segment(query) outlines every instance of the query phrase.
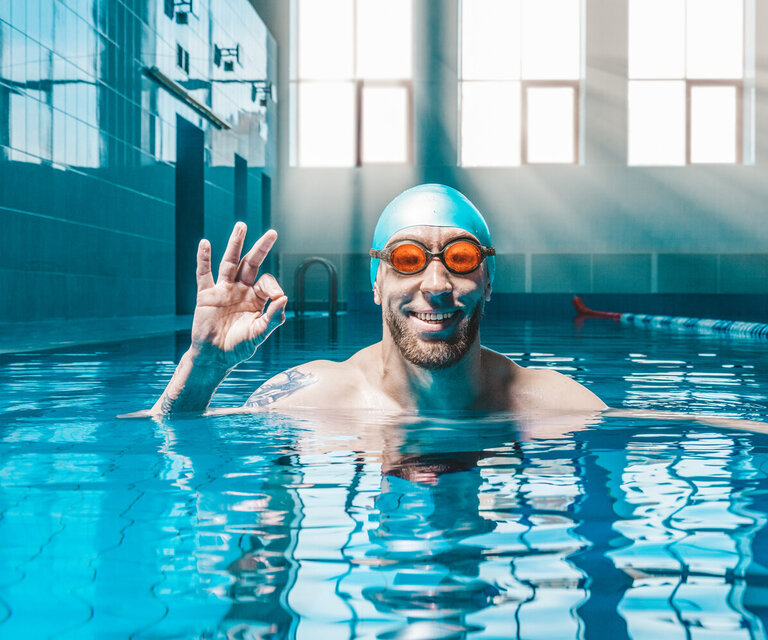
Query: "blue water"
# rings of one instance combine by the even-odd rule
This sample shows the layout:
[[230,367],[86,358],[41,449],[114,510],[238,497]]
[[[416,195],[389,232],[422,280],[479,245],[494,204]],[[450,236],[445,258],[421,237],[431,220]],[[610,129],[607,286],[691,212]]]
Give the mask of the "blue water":
[[[168,379],[189,336],[180,335],[78,349],[1,356],[0,375],[0,638],[442,638],[607,639],[765,638],[768,627],[768,437],[757,432],[672,420],[610,417],[588,421],[553,416],[527,421],[510,416],[414,416],[395,421],[376,415],[326,412],[222,416],[167,420],[117,419],[115,415],[151,406]],[[584,324],[488,321],[482,341],[525,365],[560,369],[588,385],[612,406],[766,420],[767,346],[746,341],[648,331],[600,321]],[[220,388],[214,406],[241,405],[255,387],[278,371],[315,357],[342,359],[379,337],[379,323],[347,316],[333,333],[325,320],[288,323]]]

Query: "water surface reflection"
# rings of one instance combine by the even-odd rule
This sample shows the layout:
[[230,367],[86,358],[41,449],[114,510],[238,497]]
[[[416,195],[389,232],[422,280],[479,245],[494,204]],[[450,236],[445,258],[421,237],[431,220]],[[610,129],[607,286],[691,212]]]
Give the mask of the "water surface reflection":
[[[404,420],[314,415],[288,419],[299,436],[281,455],[233,456],[227,480],[213,480],[200,490],[220,533],[230,538],[220,556],[240,551],[236,559],[197,565],[200,572],[227,572],[230,582],[225,594],[234,603],[219,625],[219,633],[249,632],[252,637],[394,637],[440,638],[483,637],[603,638],[690,637],[691,629],[709,630],[720,638],[763,638],[765,615],[762,600],[765,509],[760,501],[766,475],[759,468],[766,451],[764,437],[679,423],[557,416],[522,422],[516,417],[452,419],[437,417]],[[208,419],[209,429],[245,445],[254,429],[246,415]],[[214,476],[197,462],[192,451],[193,477]],[[271,429],[286,418],[267,415],[264,428]],[[187,443],[199,452],[200,439]],[[254,481],[259,490],[244,487]]]

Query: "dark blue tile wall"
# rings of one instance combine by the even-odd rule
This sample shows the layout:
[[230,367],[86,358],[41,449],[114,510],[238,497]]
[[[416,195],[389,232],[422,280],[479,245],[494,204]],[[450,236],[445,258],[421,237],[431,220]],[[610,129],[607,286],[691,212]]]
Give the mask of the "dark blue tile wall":
[[[263,107],[252,99],[251,80],[270,80],[276,69],[276,44],[248,0],[196,0],[185,25],[165,14],[163,0],[0,0],[0,321],[26,321],[43,319],[173,314],[175,296],[175,207],[176,119],[177,113],[203,130],[205,142],[205,232],[214,244],[214,260],[221,251],[234,221],[234,153],[248,160],[249,184],[247,219],[257,232],[261,216],[260,174],[273,174],[276,123],[272,102]],[[180,85],[230,127],[218,128],[160,85],[145,72],[153,66]],[[239,47],[240,55],[231,72],[214,65],[213,47]],[[177,45],[189,53],[189,73],[177,66]]]

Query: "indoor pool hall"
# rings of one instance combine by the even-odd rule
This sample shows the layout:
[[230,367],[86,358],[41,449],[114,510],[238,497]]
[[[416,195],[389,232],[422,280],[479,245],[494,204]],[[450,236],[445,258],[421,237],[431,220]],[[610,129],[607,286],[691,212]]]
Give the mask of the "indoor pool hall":
[[139,640],[768,640],[768,224],[768,39],[768,6],[760,0],[0,0],[0,639]]

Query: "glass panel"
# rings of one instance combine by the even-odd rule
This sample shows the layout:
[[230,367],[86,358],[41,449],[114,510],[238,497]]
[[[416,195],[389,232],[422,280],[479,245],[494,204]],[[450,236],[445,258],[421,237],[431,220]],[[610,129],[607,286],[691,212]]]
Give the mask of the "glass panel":
[[385,163],[389,162],[402,163],[407,162],[408,100],[408,91],[403,87],[364,87],[362,101],[362,163]]
[[520,79],[520,0],[462,0],[461,63],[461,73],[463,79],[493,80]]
[[737,161],[737,94],[736,87],[728,87],[714,86],[710,87],[694,86],[691,90],[691,162],[700,163],[733,163]]
[[633,165],[685,165],[685,135],[686,131],[685,96],[685,81],[633,81],[629,83],[628,99],[629,106],[628,121],[628,164]]
[[526,79],[578,79],[580,75],[580,21],[581,13],[579,0],[523,0],[522,15],[522,76]]
[[655,79],[675,78],[680,79],[685,78],[685,17],[686,13],[685,0],[629,0],[629,77]]
[[10,93],[9,98],[9,120],[10,124],[9,131],[9,143],[12,149],[19,151],[26,151],[27,114],[26,105],[26,95]]
[[66,116],[62,111],[53,110],[53,151],[52,158],[53,162],[62,165],[66,164],[67,160],[66,151]]
[[412,9],[410,0],[357,0],[357,77],[371,79],[409,79],[412,75]]
[[298,70],[300,79],[351,79],[353,75],[353,9],[352,0],[325,0],[321,2],[314,0],[299,0],[298,29]]
[[688,2],[687,63],[688,78],[743,78],[744,41],[743,36],[743,0],[697,0]]
[[299,164],[303,166],[353,166],[355,161],[354,125],[355,119],[355,101],[354,82],[346,83],[304,83],[299,86],[298,95],[298,122]]
[[520,82],[464,82],[462,86],[461,127],[461,165],[466,166],[516,166],[520,164]]
[[575,163],[575,144],[574,89],[570,87],[530,87],[527,92],[527,163]]
[[26,100],[26,146],[25,151],[30,155],[39,158],[42,154],[41,150],[40,121],[40,102],[32,96],[39,96],[40,92],[28,90]]

